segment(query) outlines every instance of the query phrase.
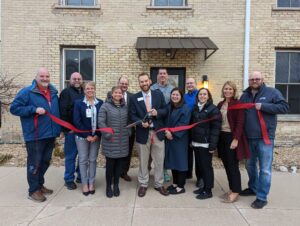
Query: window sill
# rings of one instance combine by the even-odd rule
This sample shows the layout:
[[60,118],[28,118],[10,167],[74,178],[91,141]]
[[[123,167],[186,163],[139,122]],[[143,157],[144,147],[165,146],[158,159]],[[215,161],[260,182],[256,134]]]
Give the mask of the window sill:
[[293,114],[289,115],[278,115],[277,119],[278,119],[279,122],[300,122],[300,115],[298,114]]
[[300,11],[300,7],[281,7],[273,6],[272,9],[272,11]]
[[147,9],[152,10],[192,10],[192,7],[190,6],[147,6],[146,9],[149,10]]
[[83,10],[81,9],[88,10],[99,10],[101,9],[100,5],[92,6],[75,6],[65,5],[55,4],[54,7],[54,9],[78,9]]

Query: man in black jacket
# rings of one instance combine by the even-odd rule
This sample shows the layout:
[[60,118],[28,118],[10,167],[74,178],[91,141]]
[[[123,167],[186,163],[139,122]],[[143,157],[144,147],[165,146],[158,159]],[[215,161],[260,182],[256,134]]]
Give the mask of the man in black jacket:
[[[64,148],[65,160],[65,171],[64,175],[65,185],[69,190],[73,190],[77,188],[77,187],[74,181],[75,179],[75,170],[77,173],[77,177],[76,182],[81,183],[79,168],[78,164],[76,165],[76,160],[78,152],[75,141],[75,134],[71,131],[63,127],[62,128],[62,134],[65,138]],[[70,123],[73,124],[73,109],[74,101],[78,99],[83,99],[84,95],[82,86],[83,82],[81,74],[75,71],[70,77],[70,82],[69,87],[65,88],[60,94],[59,103],[61,119]]]

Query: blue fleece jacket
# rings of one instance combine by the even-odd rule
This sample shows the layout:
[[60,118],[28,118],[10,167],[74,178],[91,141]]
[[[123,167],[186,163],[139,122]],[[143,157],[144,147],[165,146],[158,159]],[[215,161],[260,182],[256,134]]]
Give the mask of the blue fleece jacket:
[[[288,112],[289,106],[278,89],[267,87],[264,83],[260,88],[258,92],[255,96],[252,95],[250,87],[246,89],[240,99],[244,103],[261,103],[261,112],[265,121],[267,127],[267,131],[270,139],[275,139],[275,134],[277,123],[277,114],[285,114]],[[248,139],[262,139],[262,134],[259,120],[256,108],[252,108],[245,111],[245,129],[246,135]]]
[[24,88],[18,92],[10,107],[10,111],[13,115],[20,116],[22,127],[24,140],[27,141],[39,140],[49,138],[53,138],[59,136],[60,132],[60,126],[55,123],[51,120],[49,116],[45,115],[40,115],[38,118],[38,126],[36,129],[34,123],[34,118],[36,114],[36,108],[40,107],[44,108],[48,112],[52,114],[57,117],[60,117],[59,112],[58,100],[57,91],[55,87],[50,84],[51,107],[47,100],[42,93],[38,89],[36,80],[33,80],[32,85]]

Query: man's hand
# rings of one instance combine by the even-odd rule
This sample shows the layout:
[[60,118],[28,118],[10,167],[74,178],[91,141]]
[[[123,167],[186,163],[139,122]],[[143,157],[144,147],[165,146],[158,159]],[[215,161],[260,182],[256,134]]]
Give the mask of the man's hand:
[[257,110],[261,110],[261,105],[263,104],[259,103],[256,103],[255,106]]
[[149,127],[149,123],[147,122],[142,122],[143,129],[144,128],[148,128]]
[[151,111],[151,116],[157,116],[157,112],[156,109],[151,109],[150,113]]
[[61,132],[59,138],[60,139],[62,139],[66,136],[64,136],[64,132]]
[[40,107],[39,106],[36,110],[36,113],[40,115],[42,115],[46,113],[46,110],[44,108]]
[[91,136],[87,136],[86,140],[87,138],[87,141],[92,142],[93,142],[93,137]]

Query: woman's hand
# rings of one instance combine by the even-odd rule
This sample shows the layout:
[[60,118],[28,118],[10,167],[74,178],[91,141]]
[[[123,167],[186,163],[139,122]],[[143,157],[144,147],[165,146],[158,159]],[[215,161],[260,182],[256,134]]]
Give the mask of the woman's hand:
[[166,135],[167,139],[172,140],[173,139],[172,134],[169,130],[166,130],[165,133],[165,137]]
[[92,136],[87,136],[86,140],[87,138],[87,141],[92,142],[93,138]]
[[230,149],[236,149],[238,145],[238,140],[237,139],[233,139],[233,140],[230,146]]

